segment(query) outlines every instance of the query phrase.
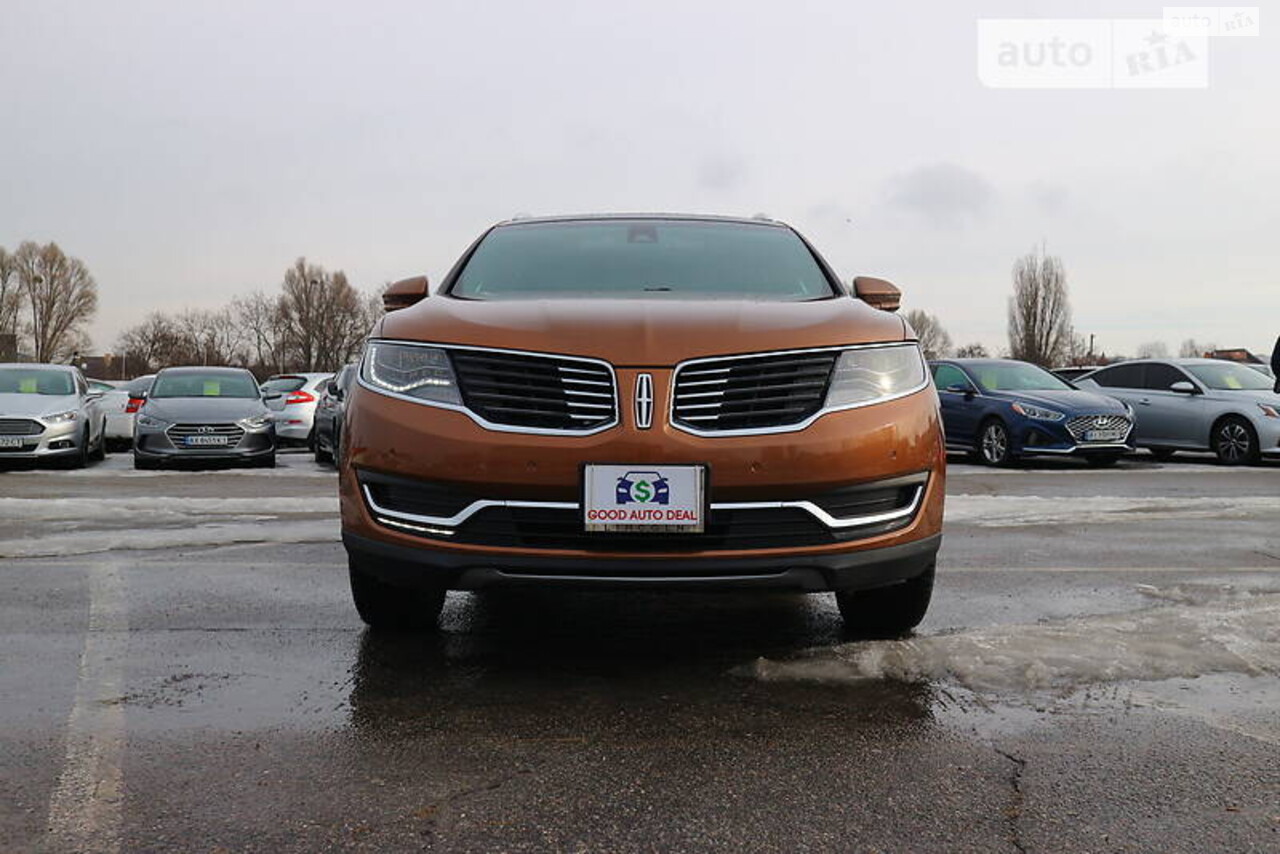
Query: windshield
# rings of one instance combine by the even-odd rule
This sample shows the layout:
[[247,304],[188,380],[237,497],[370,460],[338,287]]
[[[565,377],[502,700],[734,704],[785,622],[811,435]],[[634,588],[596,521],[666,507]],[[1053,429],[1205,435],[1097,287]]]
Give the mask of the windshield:
[[1274,385],[1271,379],[1261,372],[1245,366],[1229,362],[1223,362],[1219,364],[1206,364],[1184,365],[1186,369],[1209,388],[1215,390],[1272,390]]
[[1008,362],[1004,363],[989,363],[970,366],[970,372],[985,391],[1027,391],[1070,390],[1074,388],[1048,371],[1032,364],[1019,362]]
[[263,394],[284,393],[288,393],[301,389],[306,383],[306,377],[290,376],[283,376],[270,379],[263,383],[261,387]]
[[257,384],[251,375],[246,372],[242,374],[218,373],[197,373],[161,374],[155,379],[150,395],[151,399],[201,397],[232,398],[258,398],[260,394]]
[[34,394],[54,396],[63,396],[75,394],[75,388],[71,373],[65,370],[42,368],[0,368],[0,393],[19,394]]
[[485,300],[572,297],[628,298],[645,297],[795,301],[832,297],[836,292],[809,249],[791,229],[774,225],[707,221],[626,219],[618,220],[515,224],[495,228],[482,240],[449,292],[452,296]]

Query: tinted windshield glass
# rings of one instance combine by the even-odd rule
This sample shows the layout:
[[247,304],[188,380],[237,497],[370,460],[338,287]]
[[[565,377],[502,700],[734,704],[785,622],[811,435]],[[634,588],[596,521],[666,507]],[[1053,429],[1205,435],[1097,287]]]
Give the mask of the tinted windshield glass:
[[290,376],[269,379],[261,387],[264,394],[279,393],[288,393],[299,389],[304,386],[306,381],[304,377],[299,377]]
[[259,398],[259,390],[252,376],[248,373],[240,374],[214,373],[182,373],[169,375],[161,374],[155,380],[150,395],[152,399],[190,397],[248,398]]
[[795,233],[787,228],[763,224],[657,220],[611,220],[520,224],[497,227],[479,245],[450,291],[454,296],[476,299],[507,299],[561,297],[652,297],[796,301],[828,297],[836,293],[811,253]]
[[1072,387],[1048,371],[1028,363],[1011,362],[1007,363],[991,363],[972,366],[970,369],[983,389],[990,391],[1070,390]]
[[1245,366],[1228,362],[1217,364],[1208,364],[1186,365],[1185,368],[1210,389],[1219,390],[1272,390],[1274,385],[1270,378],[1258,371]]
[[0,368],[0,394],[7,393],[51,395],[70,395],[74,393],[74,382],[70,372],[63,370],[35,368]]

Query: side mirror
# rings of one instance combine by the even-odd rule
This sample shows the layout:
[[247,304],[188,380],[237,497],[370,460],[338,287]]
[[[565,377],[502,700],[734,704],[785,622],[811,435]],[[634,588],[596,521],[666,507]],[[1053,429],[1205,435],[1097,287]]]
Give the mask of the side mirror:
[[899,309],[901,301],[901,291],[890,282],[877,278],[860,276],[853,279],[853,296],[865,302],[874,308],[889,312],[895,312]]
[[389,312],[409,307],[428,297],[428,278],[424,275],[400,280],[390,285],[384,292],[382,296],[384,310]]
[[339,399],[343,396],[340,388],[336,381],[332,379],[326,382],[325,389],[326,393],[335,399]]
[[85,397],[86,401],[92,402],[101,400],[103,396],[103,392],[95,390],[91,390],[86,393]]
[[960,383],[956,383],[949,386],[944,389],[946,392],[964,395],[967,401],[973,399],[976,393],[972,386]]
[[1200,393],[1199,389],[1192,383],[1184,380],[1173,383],[1169,388],[1170,391],[1182,394],[1195,395]]

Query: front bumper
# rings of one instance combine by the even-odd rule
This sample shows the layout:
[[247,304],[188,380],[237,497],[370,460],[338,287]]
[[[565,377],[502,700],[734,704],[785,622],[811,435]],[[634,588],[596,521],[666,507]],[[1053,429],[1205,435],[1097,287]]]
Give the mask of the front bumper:
[[485,555],[430,552],[344,532],[343,541],[350,557],[385,582],[401,586],[428,584],[463,590],[536,585],[592,589],[635,588],[709,590],[752,588],[814,592],[871,589],[914,579],[935,565],[942,534],[875,550],[828,554],[798,553],[788,557],[669,557],[659,561],[607,556],[569,563],[563,558],[532,555]]
[[1054,422],[1028,420],[1015,432],[1015,452],[1022,456],[1045,455],[1071,456],[1112,455],[1134,452],[1135,448],[1133,441],[1133,425],[1131,421],[1123,437],[1113,441],[1083,441],[1073,434],[1064,421]]
[[252,460],[268,456],[275,452],[276,445],[274,432],[269,428],[265,430],[247,430],[236,444],[228,446],[190,447],[174,442],[164,431],[138,429],[134,435],[134,455],[140,458],[160,461],[201,460]]
[[19,448],[0,448],[0,460],[13,459],[27,460],[53,458],[77,454],[84,434],[83,422],[78,419],[73,422],[44,426],[43,432],[33,435],[25,435],[6,438],[19,438],[22,443]]
[[[444,583],[467,588],[497,584],[649,585],[668,586],[767,586],[812,590],[876,587],[919,575],[934,561],[941,533],[946,459],[933,389],[884,404],[829,414],[796,432],[743,436],[696,437],[664,423],[637,430],[626,411],[619,426],[588,436],[555,436],[488,431],[461,413],[390,398],[356,385],[346,414],[340,493],[344,539],[353,558],[368,557],[371,571],[388,573],[400,583]],[[852,537],[769,540],[769,536],[641,535],[653,538],[639,547],[635,539],[583,541],[562,516],[491,519],[484,533],[516,530],[511,537],[483,540],[457,519],[457,536],[388,523],[404,521],[376,511],[361,483],[368,474],[428,483],[482,499],[484,504],[573,513],[580,499],[583,462],[698,464],[708,466],[712,524],[718,512],[787,508],[795,517],[818,516],[797,506],[842,489],[919,476],[923,485],[907,518],[882,527],[868,526]],[[655,397],[663,399],[667,377],[655,372]],[[630,388],[634,377],[619,369],[619,387]],[[780,531],[797,520],[773,518]],[[430,518],[444,511],[422,511]]]

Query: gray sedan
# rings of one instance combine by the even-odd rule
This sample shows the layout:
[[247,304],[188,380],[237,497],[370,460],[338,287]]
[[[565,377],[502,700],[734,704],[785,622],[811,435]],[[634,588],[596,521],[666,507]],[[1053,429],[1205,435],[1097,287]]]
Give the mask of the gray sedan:
[[0,363],[0,459],[58,460],[74,467],[84,467],[90,459],[100,460],[104,457],[105,439],[105,418],[99,407],[100,392],[92,391],[78,369],[61,365]]
[[252,374],[240,368],[182,367],[164,369],[158,373],[135,420],[134,441],[134,466],[140,469],[154,468],[167,463],[209,461],[232,461],[267,467],[275,466],[276,439],[273,418]]
[[1212,450],[1225,465],[1255,463],[1262,457],[1280,457],[1280,395],[1274,392],[1271,380],[1260,372],[1233,362],[1208,359],[1168,359],[1125,362],[1103,368],[1074,381],[1081,388],[1100,391],[1128,403],[1137,415],[1133,439],[1137,446],[1149,448],[1159,457],[1166,460],[1179,450]]

